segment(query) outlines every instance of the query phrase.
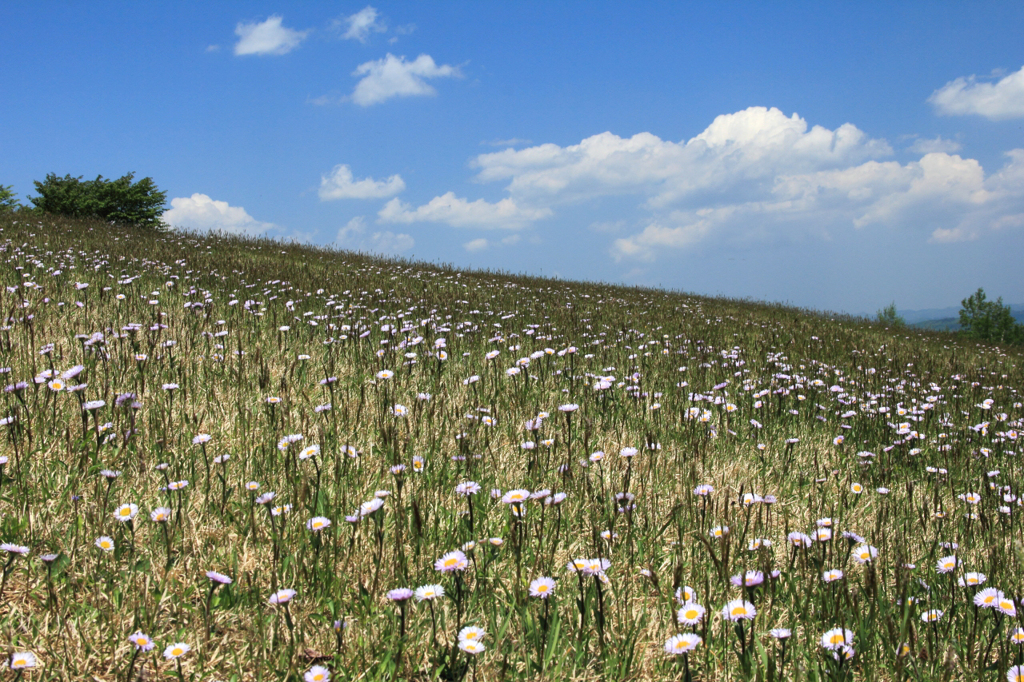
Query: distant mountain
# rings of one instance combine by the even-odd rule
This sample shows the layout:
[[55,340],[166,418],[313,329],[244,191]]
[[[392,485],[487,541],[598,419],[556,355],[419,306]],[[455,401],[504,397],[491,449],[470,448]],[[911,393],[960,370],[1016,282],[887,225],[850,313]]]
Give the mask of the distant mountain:
[[[897,310],[898,314],[912,327],[937,331],[957,331],[959,327],[959,318],[960,306],[943,308],[912,310]],[[1010,304],[1011,314],[1018,323],[1024,323],[1024,304]]]

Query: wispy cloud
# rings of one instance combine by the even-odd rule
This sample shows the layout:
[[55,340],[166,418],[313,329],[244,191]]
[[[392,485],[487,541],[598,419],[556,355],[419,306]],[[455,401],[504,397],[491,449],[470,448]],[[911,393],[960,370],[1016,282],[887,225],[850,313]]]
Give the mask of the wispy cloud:
[[321,183],[318,193],[321,200],[386,198],[402,192],[405,188],[405,184],[401,177],[396,174],[389,177],[385,180],[374,180],[369,177],[356,180],[349,166],[344,164],[335,166],[331,173],[321,177]]
[[234,33],[240,38],[234,47],[234,54],[238,56],[249,55],[283,55],[298,47],[307,36],[310,31],[300,31],[284,27],[282,23],[283,19],[281,15],[273,15],[264,21],[259,23],[239,22]]
[[455,196],[454,192],[448,192],[415,209],[396,198],[388,202],[378,213],[379,223],[405,223],[430,222],[441,223],[456,227],[474,227],[492,229],[519,229],[531,223],[551,215],[551,210],[546,208],[534,209],[520,208],[513,199],[507,198],[492,204],[482,199],[471,202]]
[[1024,66],[1021,69],[1004,77],[995,83],[978,81],[977,76],[961,77],[949,82],[931,94],[928,100],[940,115],[960,116],[965,115],[979,115],[991,120],[1003,120],[1024,117]]
[[445,65],[437,65],[430,55],[421,54],[413,61],[406,61],[405,56],[397,57],[389,53],[383,59],[367,62],[357,67],[352,75],[361,77],[352,94],[352,100],[363,107],[380,103],[395,97],[424,96],[436,95],[436,91],[425,79],[456,77],[462,76],[457,66]]
[[927,138],[918,138],[908,147],[908,151],[919,154],[938,153],[954,153],[962,150],[962,145],[954,140],[944,139],[940,135],[933,139]]
[[365,217],[357,216],[340,229],[336,237],[336,242],[340,247],[357,251],[387,254],[398,254],[410,251],[415,246],[415,240],[411,235],[403,233],[396,233],[386,230],[367,233]]
[[387,24],[381,19],[377,9],[369,5],[363,9],[336,22],[337,27],[345,29],[341,39],[356,40],[365,44],[368,40],[371,33],[382,33],[387,31]]

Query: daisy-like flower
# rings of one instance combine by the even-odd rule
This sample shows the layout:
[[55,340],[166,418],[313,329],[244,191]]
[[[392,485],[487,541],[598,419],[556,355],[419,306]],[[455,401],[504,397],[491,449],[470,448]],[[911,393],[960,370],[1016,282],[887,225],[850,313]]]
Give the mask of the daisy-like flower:
[[282,589],[272,594],[268,600],[268,603],[275,605],[279,605],[286,604],[292,600],[297,594],[296,590],[292,589]]
[[778,640],[784,640],[790,638],[792,634],[791,630],[787,628],[773,628],[769,633],[772,637]]
[[731,584],[738,587],[754,587],[763,583],[764,579],[764,575],[762,571],[746,571],[745,574],[738,574],[731,577],[730,580]]
[[762,547],[771,547],[772,543],[770,539],[760,538],[755,538],[748,541],[748,550],[752,552],[758,550]]
[[930,622],[935,622],[942,618],[944,614],[943,610],[936,609],[932,609],[924,612],[920,615],[922,621],[927,623]]
[[376,373],[376,378],[380,380],[386,380],[391,378],[394,376],[394,372],[390,370],[382,370]]
[[415,589],[414,596],[418,602],[435,600],[444,596],[445,592],[443,586],[439,585],[425,585]]
[[207,443],[212,440],[212,436],[210,434],[200,433],[195,436],[192,440],[192,443],[196,445],[201,445]]
[[384,503],[383,499],[375,497],[375,498],[361,504],[358,512],[360,517],[364,517],[369,516],[383,507]]
[[130,641],[138,650],[144,653],[150,651],[156,646],[152,639],[152,638],[140,631],[137,631],[128,637]]
[[811,537],[804,533],[796,531],[788,533],[787,539],[793,547],[801,548],[805,548],[811,545],[813,541]]
[[465,640],[480,641],[487,635],[486,631],[481,628],[473,626],[468,626],[461,629],[458,634],[458,640]]
[[481,486],[477,483],[473,481],[467,481],[456,486],[455,493],[462,496],[467,496],[479,493]]
[[701,484],[694,488],[693,494],[697,496],[706,497],[710,495],[714,492],[714,487],[709,484]]
[[1011,643],[1018,645],[1024,645],[1024,628],[1016,627],[1011,632],[1009,636]]
[[447,553],[435,562],[434,566],[437,571],[446,573],[456,571],[462,571],[466,569],[468,565],[468,560],[465,554],[460,549]]
[[828,528],[816,528],[814,534],[814,539],[819,542],[826,542],[832,539],[832,530]]
[[543,599],[548,599],[554,592],[556,585],[555,581],[549,577],[539,577],[530,582],[529,591],[530,596]]
[[300,460],[304,460],[320,455],[320,446],[317,444],[313,444],[306,447],[299,453],[298,457]]
[[842,579],[844,576],[843,571],[839,569],[834,569],[824,572],[823,577],[823,581],[826,583],[830,583]]
[[327,528],[331,525],[331,521],[325,517],[319,516],[318,517],[314,517],[308,520],[306,524],[307,529],[313,532],[318,532]]
[[412,590],[408,588],[397,588],[388,591],[387,596],[388,599],[395,602],[403,602],[411,598],[414,594]]
[[668,655],[682,655],[694,650],[699,645],[702,643],[702,638],[696,634],[688,633],[674,635],[666,641],[664,646],[665,650]]
[[742,620],[753,620],[756,614],[756,609],[753,604],[745,600],[734,600],[727,603],[722,610],[722,615],[723,619],[734,622]]
[[864,489],[860,483],[854,482],[851,486],[851,492],[858,495],[862,493]]
[[314,665],[309,670],[304,673],[304,682],[328,682],[330,679],[330,673],[328,669],[322,666]]
[[936,568],[937,572],[941,574],[945,574],[954,570],[960,563],[959,559],[954,555],[943,557],[937,561]]
[[458,643],[459,649],[466,653],[474,656],[479,654],[486,650],[485,644],[477,640],[468,640],[460,639]]
[[152,521],[160,523],[169,521],[172,514],[172,512],[169,508],[163,507],[159,507],[150,512],[150,517]]
[[257,505],[267,505],[271,503],[276,496],[276,492],[267,492],[260,495],[254,500]]
[[1024,666],[1016,665],[1009,668],[1006,675],[1008,682],[1024,682]]
[[728,526],[716,526],[708,531],[710,537],[717,538],[722,538],[729,534],[729,530]]
[[171,645],[166,648],[163,653],[166,660],[173,660],[179,658],[190,651],[190,645],[180,642]]
[[1014,601],[1010,598],[1002,594],[995,608],[1005,615],[1011,617],[1016,617],[1016,609]]
[[958,582],[961,587],[974,586],[978,586],[982,584],[987,580],[987,576],[985,574],[977,572],[968,572],[958,579]]
[[835,628],[823,634],[821,640],[821,646],[826,649],[831,651],[835,651],[848,646],[852,646],[854,637],[854,633],[848,629],[840,628]]
[[995,588],[985,588],[976,593],[973,600],[975,605],[982,608],[997,608],[1000,600],[1004,598],[1004,594],[999,590]]
[[22,670],[36,667],[38,663],[36,657],[30,652],[14,652],[10,658],[10,669],[15,670]]
[[27,546],[23,546],[12,543],[4,543],[0,545],[0,550],[2,550],[9,554],[25,555],[29,552],[29,548]]
[[877,557],[878,551],[876,547],[864,544],[854,548],[851,555],[854,560],[855,561],[860,564],[866,564],[872,561]]
[[137,505],[128,503],[130,504],[123,504],[116,509],[113,515],[116,520],[123,522],[128,522],[133,520],[138,513],[139,509]]
[[706,612],[705,608],[701,605],[694,602],[689,602],[677,611],[677,621],[679,624],[693,626],[699,624]]
[[107,536],[99,536],[95,541],[95,545],[102,550],[106,552],[112,551],[115,547],[113,539]]
[[206,575],[211,582],[222,584],[230,584],[234,581],[228,576],[219,572],[210,570],[206,572]]
[[523,489],[515,489],[507,492],[503,495],[501,501],[506,504],[514,504],[526,501],[530,495],[530,491]]

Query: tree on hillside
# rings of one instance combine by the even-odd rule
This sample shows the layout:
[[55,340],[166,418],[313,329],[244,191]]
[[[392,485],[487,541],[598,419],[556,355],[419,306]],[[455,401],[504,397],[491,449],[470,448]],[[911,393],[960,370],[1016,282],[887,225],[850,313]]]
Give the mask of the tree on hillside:
[[960,332],[965,337],[985,342],[1006,344],[1024,342],[1024,326],[1016,323],[1008,305],[1003,305],[1001,297],[995,301],[988,300],[983,289],[979,288],[975,293],[962,301],[962,308],[959,314]]
[[113,222],[152,227],[159,227],[166,200],[166,192],[158,190],[153,180],[148,177],[133,183],[134,173],[130,173],[115,180],[108,180],[99,175],[95,180],[83,181],[81,177],[66,175],[62,178],[50,173],[43,182],[34,181],[39,197],[29,197],[37,210],[67,217],[86,218],[91,217]]
[[15,194],[12,190],[12,186],[6,186],[0,185],[0,214],[6,213],[20,209],[22,207]]
[[901,328],[906,326],[906,322],[904,318],[897,313],[896,304],[893,302],[884,308],[878,311],[876,317],[878,322],[894,328]]

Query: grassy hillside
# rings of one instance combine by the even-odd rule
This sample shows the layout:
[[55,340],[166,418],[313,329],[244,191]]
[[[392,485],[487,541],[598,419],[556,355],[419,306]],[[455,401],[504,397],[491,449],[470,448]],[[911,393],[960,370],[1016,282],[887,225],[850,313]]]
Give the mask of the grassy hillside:
[[[262,241],[141,232],[97,223],[0,217],[0,370],[3,374],[0,553],[0,635],[15,675],[34,680],[124,679],[334,680],[1004,679],[1021,652],[1010,640],[1024,592],[1018,488],[1023,372],[1020,351],[963,344],[945,334],[889,331],[864,321],[759,304],[647,290],[470,272]],[[982,583],[1002,595],[975,607]]]

